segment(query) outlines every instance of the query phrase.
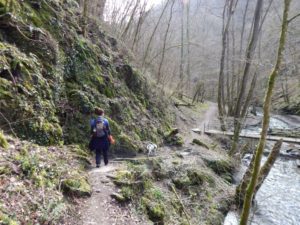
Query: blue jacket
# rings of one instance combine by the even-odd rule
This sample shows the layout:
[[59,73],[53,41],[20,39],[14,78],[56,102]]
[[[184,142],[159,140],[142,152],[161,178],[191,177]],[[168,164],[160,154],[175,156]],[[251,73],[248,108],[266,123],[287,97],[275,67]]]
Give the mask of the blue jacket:
[[96,126],[96,120],[99,118],[103,118],[101,119],[105,122],[104,123],[106,130],[106,134],[108,135],[112,134],[111,133],[108,120],[105,118],[101,116],[97,116],[99,117],[90,120],[91,132],[93,135],[93,130]]
[[89,148],[90,150],[101,149],[108,149],[110,144],[109,145],[108,135],[110,135],[111,134],[108,120],[102,117],[101,117],[104,122],[106,134],[104,137],[96,137],[92,134],[94,134],[93,129],[94,129],[96,125],[96,121],[100,116],[98,117],[90,120],[91,132],[92,136],[89,144]]

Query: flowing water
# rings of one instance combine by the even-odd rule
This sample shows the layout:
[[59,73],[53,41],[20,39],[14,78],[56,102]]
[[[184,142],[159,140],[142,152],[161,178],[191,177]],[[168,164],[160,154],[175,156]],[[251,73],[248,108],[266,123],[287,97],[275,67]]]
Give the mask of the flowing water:
[[[300,225],[300,168],[297,167],[297,159],[289,157],[284,157],[280,156],[277,159],[269,174],[256,196],[255,200],[255,204],[252,210],[249,224],[256,225]],[[298,124],[293,124],[291,125],[277,118],[272,118],[270,121],[270,127],[273,128],[287,129],[294,125],[300,125]],[[251,155],[246,155],[242,162],[241,167],[235,178],[237,183],[241,179],[251,159]],[[224,225],[234,225],[238,224],[239,218],[237,212],[230,211],[225,220]],[[299,149],[300,145],[291,145],[284,143],[281,150],[282,154],[286,154],[286,150],[290,148]],[[275,142],[267,144],[266,149],[268,152]],[[263,157],[263,161],[267,158]],[[255,128],[259,131],[258,127]]]

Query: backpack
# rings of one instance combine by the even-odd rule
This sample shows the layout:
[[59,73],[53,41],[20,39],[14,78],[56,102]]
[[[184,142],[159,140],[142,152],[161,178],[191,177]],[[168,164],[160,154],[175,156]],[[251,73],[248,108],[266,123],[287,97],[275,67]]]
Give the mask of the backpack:
[[97,137],[104,137],[106,134],[106,127],[104,119],[102,117],[98,117],[95,121],[94,126],[94,130],[93,128],[94,134]]

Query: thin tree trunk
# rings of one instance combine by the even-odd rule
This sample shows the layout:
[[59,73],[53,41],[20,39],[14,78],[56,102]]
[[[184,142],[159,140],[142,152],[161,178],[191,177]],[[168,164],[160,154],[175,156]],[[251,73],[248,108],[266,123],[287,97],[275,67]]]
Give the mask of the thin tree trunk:
[[[242,25],[240,41],[240,45],[239,58],[240,60],[238,66],[238,72],[237,87],[241,86],[240,85],[240,73],[242,69],[243,62],[242,58],[243,46],[244,36],[246,21],[247,14],[248,10],[249,2],[251,0],[247,0],[245,8],[245,12],[243,14],[243,21]],[[238,87],[237,89],[237,96],[238,94]]]
[[[234,10],[233,6],[234,0],[227,0],[224,6],[223,15],[223,19],[222,40],[222,48],[220,62],[219,78],[218,87],[218,109],[219,119],[221,124],[221,128],[222,130],[226,130],[224,118],[225,114],[224,101],[224,77],[225,57],[227,42],[228,31],[229,29],[231,18],[234,12]],[[227,6],[228,8],[228,14],[226,24],[225,21],[225,17]]]
[[161,79],[161,72],[162,66],[164,62],[165,55],[165,51],[166,47],[167,39],[169,32],[170,27],[172,19],[174,6],[175,2],[175,0],[172,0],[170,12],[169,18],[166,31],[164,36],[163,45],[161,61],[160,61],[157,77],[157,84],[159,84]]
[[260,22],[263,5],[263,0],[257,0],[257,1],[254,18],[253,30],[250,42],[247,49],[246,54],[246,61],[243,74],[242,81],[240,87],[239,93],[235,110],[235,117],[240,119],[241,109],[244,98],[246,92],[245,92],[247,85],[249,75],[253,57],[254,55],[257,42],[259,36],[259,32]]
[[246,225],[247,223],[250,211],[253,195],[257,184],[258,176],[260,172],[260,166],[262,155],[265,145],[267,133],[269,125],[270,115],[270,109],[272,97],[272,94],[279,69],[281,65],[286,39],[286,37],[288,26],[288,13],[291,1],[292,0],[284,0],[284,10],[283,15],[281,32],[278,50],[276,62],[274,68],[269,77],[268,87],[266,93],[264,105],[263,110],[264,115],[263,118],[263,122],[261,136],[255,155],[253,173],[249,185],[248,185],[244,201],[243,209],[240,222],[240,225]]
[[281,147],[283,142],[282,139],[278,141],[277,141],[274,146],[267,159],[263,166],[261,168],[259,172],[258,178],[253,197],[254,199],[257,192],[261,186],[268,175],[276,160],[280,152]]
[[145,51],[145,54],[144,54],[142,66],[144,66],[147,59],[149,53],[150,47],[151,44],[158,27],[163,16],[166,10],[170,0],[167,0],[167,1],[161,13],[159,18],[151,35]]
[[126,22],[126,19],[129,13],[129,11],[132,5],[134,4],[135,0],[133,0],[131,1],[126,3],[124,12],[123,16],[122,16],[120,21],[119,24],[120,24],[119,29],[122,30],[123,30],[124,23]]
[[235,127],[234,132],[232,143],[232,146],[229,152],[229,155],[234,155],[236,151],[238,142],[239,140],[239,135],[241,131],[247,111],[248,108],[251,102],[256,85],[257,77],[258,75],[256,71],[253,77],[250,88],[245,102],[243,106],[242,112],[240,118],[234,118]]
[[145,19],[148,14],[146,11],[147,2],[144,2],[143,6],[140,11],[140,14],[137,25],[135,32],[133,41],[132,46],[132,47],[133,52],[137,43],[138,37],[138,35],[139,33],[143,23]]
[[[269,154],[267,159],[266,161],[260,170],[258,177],[258,180],[254,195],[255,197],[255,195],[261,186],[263,182],[269,173],[277,158],[279,154],[281,146],[282,146],[282,140],[278,140]],[[237,186],[236,191],[236,202],[239,206],[240,208],[243,204],[243,200],[245,196],[246,190],[251,178],[254,164],[255,154],[256,153],[254,153],[249,166],[246,171],[240,184]]]
[[89,0],[84,0],[83,9],[82,15],[83,19],[83,28],[82,26],[83,32],[83,36],[86,37],[87,35],[87,22],[88,6]]
[[232,54],[231,71],[232,77],[231,82],[230,97],[230,101],[228,107],[228,112],[229,116],[232,116],[233,114],[235,101],[236,91],[236,81],[237,79],[235,65],[236,56],[235,47],[235,24],[233,19],[232,26],[232,33],[231,31],[232,37]]
[[182,7],[181,24],[181,49],[180,62],[179,81],[179,98],[182,98],[182,91],[184,75],[184,67],[185,63],[184,58],[184,19],[185,5],[183,1],[182,3]]
[[259,35],[260,20],[262,11],[263,1],[264,0],[257,0],[256,8],[255,9],[253,25],[253,29],[248,47],[247,46],[246,57],[246,61],[243,74],[242,82],[241,82],[237,101],[234,112],[234,136],[232,145],[230,150],[230,154],[232,155],[236,153],[239,137],[240,132],[242,125],[243,119],[244,119],[241,114],[242,114],[242,106],[246,92],[247,85],[248,79],[250,73],[250,69],[255,51]]
[[130,19],[129,20],[122,34],[121,33],[121,38],[124,40],[127,35],[128,32],[130,27],[134,20],[134,15],[135,17],[136,11],[137,9],[140,4],[140,0],[137,0],[133,9],[131,13]]
[[187,7],[186,5],[187,11],[186,15],[187,17],[187,22],[186,20],[187,25],[186,30],[187,52],[187,91],[190,90],[191,81],[190,64],[190,32],[190,0],[187,1]]

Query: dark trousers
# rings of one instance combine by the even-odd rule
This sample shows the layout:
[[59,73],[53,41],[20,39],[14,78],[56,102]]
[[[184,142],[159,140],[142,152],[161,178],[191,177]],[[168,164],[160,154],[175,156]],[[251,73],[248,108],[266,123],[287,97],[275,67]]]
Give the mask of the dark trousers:
[[103,155],[105,165],[109,164],[108,163],[108,158],[109,142],[107,138],[108,137],[103,137],[105,138],[93,138],[93,149],[95,149],[96,157],[96,164],[99,165],[100,165],[101,159],[101,155]]
[[106,166],[108,163],[108,148],[109,147],[105,148],[99,149],[101,148],[96,149],[96,164],[99,165],[100,165],[101,159],[101,154],[103,154],[104,162]]

